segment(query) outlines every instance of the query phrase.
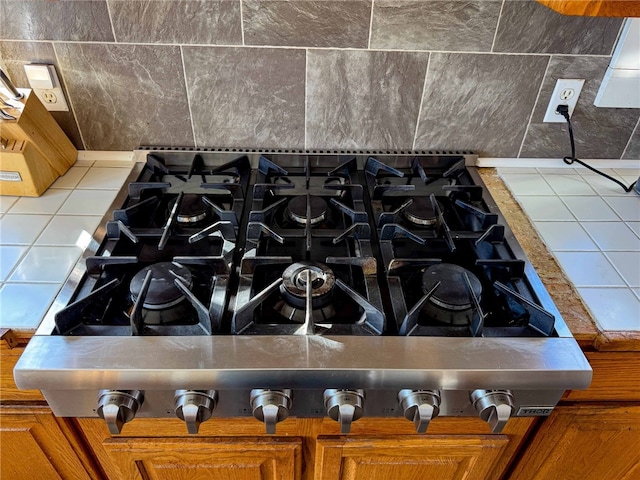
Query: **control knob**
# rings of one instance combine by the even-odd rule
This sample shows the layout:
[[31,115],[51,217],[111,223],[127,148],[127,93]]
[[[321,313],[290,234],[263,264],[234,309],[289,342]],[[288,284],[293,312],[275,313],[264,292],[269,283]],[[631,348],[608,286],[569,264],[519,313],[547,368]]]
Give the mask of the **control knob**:
[[440,398],[440,392],[437,390],[419,390],[403,389],[398,394],[398,400],[406,418],[414,422],[417,433],[425,433],[428,427],[430,420],[434,418],[439,414]]
[[144,400],[144,392],[137,390],[101,390],[98,395],[98,407],[96,411],[99,416],[104,419],[111,434],[119,434],[124,424],[132,420],[142,404]]
[[349,434],[352,422],[357,420],[362,417],[365,397],[364,390],[329,389],[324,390],[324,402],[327,413],[330,418],[339,422],[342,434]]
[[513,395],[509,390],[487,390],[479,389],[471,392],[470,399],[479,415],[480,418],[489,424],[493,433],[501,433],[504,427],[514,410]]
[[265,424],[267,434],[276,434],[276,424],[284,420],[288,417],[290,409],[292,405],[292,391],[289,389],[278,390],[258,389],[252,389],[250,397],[250,402],[254,417]]
[[175,413],[178,418],[186,422],[187,428],[189,434],[197,434],[201,423],[211,418],[212,414],[217,402],[217,392],[214,390],[176,390],[175,395]]

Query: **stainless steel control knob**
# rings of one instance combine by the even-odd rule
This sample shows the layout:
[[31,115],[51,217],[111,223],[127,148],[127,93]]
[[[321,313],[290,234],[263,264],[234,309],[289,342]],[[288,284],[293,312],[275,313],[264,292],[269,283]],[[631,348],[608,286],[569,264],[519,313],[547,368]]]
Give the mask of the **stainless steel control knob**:
[[254,417],[265,424],[267,434],[276,434],[276,424],[284,420],[288,417],[290,409],[292,405],[292,391],[289,389],[279,390],[257,389],[252,389],[250,397],[250,402]]
[[101,390],[98,395],[98,403],[97,414],[104,419],[111,434],[119,434],[124,424],[132,420],[141,406],[144,400],[144,392],[137,390]]
[[440,392],[437,390],[419,390],[403,389],[398,394],[398,400],[406,418],[415,424],[417,433],[425,433],[428,427],[430,420],[434,418],[439,414],[440,398]]
[[508,390],[483,390],[479,389],[471,392],[470,399],[479,415],[480,418],[489,424],[493,433],[501,433],[506,423],[514,411],[513,394]]
[[186,423],[189,434],[197,434],[201,423],[211,418],[212,414],[217,402],[217,392],[214,390],[176,390],[175,395],[175,415]]
[[358,390],[326,389],[324,392],[324,402],[327,413],[330,418],[339,422],[341,427],[341,433],[346,434],[350,433],[351,423],[362,417],[365,397],[364,390],[356,389]]

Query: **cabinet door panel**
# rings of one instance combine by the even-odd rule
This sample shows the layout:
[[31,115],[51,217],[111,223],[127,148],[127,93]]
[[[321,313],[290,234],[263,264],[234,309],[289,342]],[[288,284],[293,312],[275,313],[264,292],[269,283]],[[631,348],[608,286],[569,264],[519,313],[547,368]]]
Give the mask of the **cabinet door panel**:
[[640,405],[623,406],[591,405],[558,406],[540,429],[514,470],[510,478],[514,480],[554,480],[562,478],[568,480],[598,480],[609,479],[630,480],[640,478]]
[[426,478],[436,478],[440,480],[483,479],[487,477],[510,441],[506,435],[442,436],[429,436],[420,437],[353,438],[345,437],[319,437],[317,443],[315,480],[354,480],[358,479],[375,480],[422,480]]
[[13,480],[54,479],[68,479],[89,480],[90,477],[80,461],[67,438],[51,412],[47,408],[27,409],[13,408],[9,409],[1,408],[0,413],[2,417],[2,423],[0,429],[0,450],[3,458],[0,464],[0,478]]
[[127,438],[105,440],[103,446],[111,460],[122,474],[122,478],[132,479],[175,480],[292,480],[300,477],[302,443],[300,439],[264,438]]

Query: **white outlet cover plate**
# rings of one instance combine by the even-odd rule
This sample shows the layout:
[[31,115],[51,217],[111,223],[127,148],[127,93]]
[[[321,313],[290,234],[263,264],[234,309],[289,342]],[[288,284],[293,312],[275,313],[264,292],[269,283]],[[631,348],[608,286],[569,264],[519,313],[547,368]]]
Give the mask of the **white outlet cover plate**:
[[[65,97],[63,92],[61,88],[44,89],[40,89],[34,88],[33,92],[39,99],[44,106],[48,111],[69,111],[68,105]],[[45,92],[55,95],[56,103],[51,103],[45,100]]]
[[[565,123],[566,121],[562,115],[556,113],[557,106],[563,104],[568,105],[569,111],[569,116],[571,117],[577,103],[580,93],[585,81],[584,79],[558,79],[551,97],[544,117],[543,122],[548,123]],[[566,90],[573,90],[573,95],[567,99],[563,99],[562,92]]]

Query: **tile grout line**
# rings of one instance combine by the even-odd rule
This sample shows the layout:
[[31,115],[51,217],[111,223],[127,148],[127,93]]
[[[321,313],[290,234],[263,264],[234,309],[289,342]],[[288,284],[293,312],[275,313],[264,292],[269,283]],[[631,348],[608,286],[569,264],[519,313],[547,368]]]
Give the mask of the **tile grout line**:
[[421,97],[420,104],[415,127],[414,132],[414,136],[412,146],[412,150],[415,150],[415,147],[420,119],[424,102],[425,90],[426,90],[428,74],[432,55],[431,52],[428,57],[427,66],[426,65],[425,75]]
[[118,43],[117,38],[115,33],[115,29],[110,5],[110,0],[106,0],[105,2],[110,23],[111,30],[114,40],[113,44],[114,43]]
[[[66,90],[67,97],[73,118],[80,137],[81,142],[84,149],[88,148],[86,143],[77,117],[76,110],[74,106],[73,101],[71,97],[70,91],[67,87]],[[57,50],[54,42],[51,42],[51,45],[58,68],[61,79],[66,88],[67,84],[60,64]]]
[[615,51],[616,48],[621,36],[627,21],[626,17],[621,23],[620,27],[617,33],[616,38],[612,45],[609,56],[610,55],[611,57]]
[[[264,45],[218,44],[186,43],[116,42],[120,46],[167,46],[174,47],[178,46],[201,47],[232,48],[237,48],[241,47],[257,49],[283,49],[302,50],[306,49],[324,51],[367,51],[367,48],[351,47],[326,47],[306,46],[284,45]],[[545,57],[551,55],[562,57],[580,57],[611,58],[611,54],[586,54],[535,52],[503,52],[456,50],[401,49],[385,48],[374,48],[370,51],[412,53],[446,53],[467,54],[490,55]],[[115,42],[97,41],[55,40],[34,40],[12,39],[3,39],[2,42],[10,42],[21,43],[25,42],[42,43],[57,43],[80,44],[105,45],[115,45]]]
[[[599,198],[611,209],[618,218],[620,220],[614,220],[617,222],[626,222],[626,221],[611,204],[607,201],[606,197],[602,196],[598,193]],[[616,196],[613,198],[628,198],[630,197],[622,196]]]
[[198,147],[195,134],[195,130],[193,117],[191,104],[188,84],[187,79],[185,61],[184,56],[183,47],[181,44],[179,48],[181,58],[183,78],[184,79],[185,91],[188,108],[190,119],[190,124],[192,132],[192,136],[194,144],[194,148]]
[[[617,273],[624,284],[624,287],[629,288],[629,289],[634,288],[630,285],[630,281],[624,276],[622,271],[616,266],[611,258],[607,255],[607,251],[601,249],[599,245],[597,245],[601,254],[612,268]],[[620,286],[616,288],[621,288]]]
[[519,158],[522,152],[529,130],[532,123],[534,114],[539,101],[540,97],[544,84],[550,65],[553,55],[549,55],[549,59],[542,78],[540,84],[536,98],[534,103],[525,129],[520,147],[516,156],[516,158]]
[[621,154],[620,159],[624,159],[624,155],[625,155],[631,143],[635,133],[639,131],[638,130],[640,123],[640,114],[639,117],[634,128],[631,133],[627,142]]
[[243,0],[237,0],[239,1],[240,15],[241,38],[241,46],[245,46],[244,24],[243,13]]
[[490,52],[493,54],[496,41],[502,15],[504,6],[506,0],[502,0],[502,1],[499,13],[495,30]]
[[369,27],[369,33],[368,38],[367,49],[370,50],[371,48],[372,28],[373,24],[374,8],[374,1],[376,0],[371,0],[370,22]]

